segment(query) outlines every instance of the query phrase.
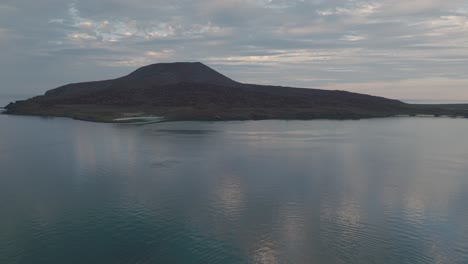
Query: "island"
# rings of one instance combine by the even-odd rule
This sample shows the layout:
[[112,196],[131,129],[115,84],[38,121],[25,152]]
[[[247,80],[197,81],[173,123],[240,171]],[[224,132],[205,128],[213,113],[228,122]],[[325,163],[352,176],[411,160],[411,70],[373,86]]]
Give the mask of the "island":
[[179,62],[153,64],[138,69],[128,75],[117,79],[70,84],[50,90],[43,95],[26,100],[13,102],[5,106],[4,114],[68,117],[87,121],[108,122],[171,121],[257,120],[270,119],[300,120],[323,119],[356,119],[399,116],[414,116],[418,115],[433,116],[468,117],[468,105],[423,105],[409,104],[396,100],[344,91],[247,84],[234,81],[200,62]]

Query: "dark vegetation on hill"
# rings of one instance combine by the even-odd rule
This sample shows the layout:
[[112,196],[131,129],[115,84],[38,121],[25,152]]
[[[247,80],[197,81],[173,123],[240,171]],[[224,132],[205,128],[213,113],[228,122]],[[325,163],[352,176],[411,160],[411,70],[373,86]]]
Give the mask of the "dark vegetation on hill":
[[352,119],[424,114],[435,115],[468,116],[468,106],[458,105],[441,105],[437,106],[411,105],[399,101],[373,96],[342,91],[338,91],[243,84],[230,79],[201,63],[161,63],[143,67],[126,76],[111,80],[70,84],[47,91],[44,95],[13,103],[5,107],[7,114],[40,115],[45,116],[60,116],[93,121],[109,122],[117,118],[144,116],[162,116],[167,120],[228,120],[271,119]]

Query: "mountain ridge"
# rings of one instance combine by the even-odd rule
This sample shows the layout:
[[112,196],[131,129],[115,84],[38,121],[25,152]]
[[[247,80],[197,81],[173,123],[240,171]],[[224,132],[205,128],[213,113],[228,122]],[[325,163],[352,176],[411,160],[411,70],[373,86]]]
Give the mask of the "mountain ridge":
[[159,86],[179,83],[184,82],[200,83],[215,84],[225,86],[236,86],[241,84],[215,71],[201,62],[175,62],[173,63],[158,63],[145,66],[139,68],[127,75],[118,78],[100,81],[85,82],[68,84],[48,91],[44,94],[54,96],[73,91],[79,93],[115,88],[132,88],[127,86],[135,87],[135,84],[140,87],[146,85],[155,85]]
[[176,62],[151,64],[137,69],[129,74],[119,78],[109,80],[69,84],[47,91],[44,95],[9,104],[6,113],[11,114],[54,116],[62,116],[92,121],[111,122],[117,119],[135,116],[159,116],[169,120],[237,120],[260,119],[316,119],[320,118],[337,119],[353,119],[392,116],[406,114],[443,114],[468,116],[468,112],[458,109],[419,107],[396,100],[375,96],[342,91],[336,91],[278,86],[271,86],[241,83],[231,79],[200,62]]

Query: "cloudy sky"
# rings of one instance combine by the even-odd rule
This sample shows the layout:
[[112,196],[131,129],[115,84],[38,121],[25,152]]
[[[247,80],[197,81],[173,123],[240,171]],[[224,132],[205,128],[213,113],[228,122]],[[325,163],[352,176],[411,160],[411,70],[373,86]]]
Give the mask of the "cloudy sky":
[[177,61],[201,61],[228,76],[242,82],[347,90],[402,99],[468,99],[468,0],[380,0],[375,1],[355,0],[204,0],[197,1],[181,0],[168,1],[152,0],[83,0],[77,1],[55,0],[1,0],[0,5],[0,92],[14,94],[41,94],[46,90],[68,83],[118,77],[146,64]]

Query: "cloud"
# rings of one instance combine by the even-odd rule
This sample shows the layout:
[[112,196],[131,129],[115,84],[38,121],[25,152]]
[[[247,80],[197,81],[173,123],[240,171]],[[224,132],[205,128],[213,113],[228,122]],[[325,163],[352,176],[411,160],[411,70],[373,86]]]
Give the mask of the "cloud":
[[5,39],[8,33],[8,30],[3,28],[0,28],[0,39]]
[[355,35],[344,35],[341,39],[341,40],[348,41],[358,41],[366,39],[366,37],[365,36]]
[[162,21],[158,19],[142,20],[138,20],[134,18],[111,18],[99,19],[83,16],[75,4],[70,4],[68,9],[67,16],[63,18],[57,18],[49,20],[49,23],[54,24],[69,32],[66,37],[72,40],[95,40],[100,42],[139,41],[158,39],[163,39],[181,37],[189,38],[194,37],[200,37],[210,35],[221,35],[229,33],[229,29],[214,25],[210,21],[203,24],[195,23],[183,23],[177,19],[173,21]]
[[343,7],[336,7],[332,9],[318,10],[318,14],[324,16],[339,15],[358,16],[363,17],[371,15],[380,12],[382,5],[378,3],[355,2],[351,2],[350,1],[349,6]]
[[142,65],[147,65],[155,62],[156,61],[168,61],[172,58],[174,54],[174,50],[163,50],[161,51],[148,51],[142,54],[135,54],[131,56],[109,56],[101,58],[98,63],[101,65],[115,67],[125,66],[128,67],[139,67]]
[[[458,81],[468,79],[466,71],[467,64],[468,44],[465,39],[468,29],[467,22],[468,6],[465,1],[417,0],[409,2],[400,0],[332,0],[230,0],[222,1],[202,0],[198,1],[180,0],[173,1],[151,0],[114,0],[65,2],[57,0],[30,1],[24,0],[5,0],[0,6],[0,46],[3,50],[0,65],[0,77],[10,89],[39,93],[63,83],[115,77],[149,63],[177,61],[202,61],[239,81],[332,89],[337,86],[354,91],[362,91],[353,84],[362,84],[362,88],[375,85],[374,89],[369,88],[366,92],[400,98],[407,96],[406,89],[416,96],[425,97],[429,93],[442,97],[431,88],[434,83],[440,84],[442,90],[459,85]],[[20,68],[31,73],[30,81],[15,73],[14,68]],[[451,88],[448,97],[468,96],[459,89]],[[410,89],[407,80],[420,80],[419,87]],[[443,86],[441,82],[434,82],[434,78],[446,81],[452,85]],[[387,83],[388,89],[378,88]],[[59,75],[63,70],[71,70]]]

